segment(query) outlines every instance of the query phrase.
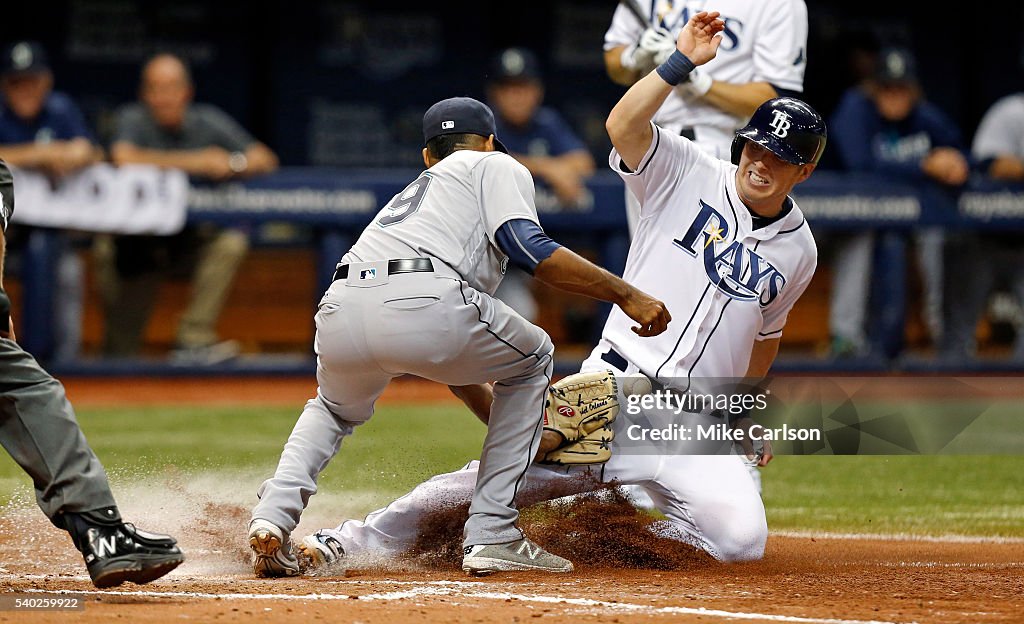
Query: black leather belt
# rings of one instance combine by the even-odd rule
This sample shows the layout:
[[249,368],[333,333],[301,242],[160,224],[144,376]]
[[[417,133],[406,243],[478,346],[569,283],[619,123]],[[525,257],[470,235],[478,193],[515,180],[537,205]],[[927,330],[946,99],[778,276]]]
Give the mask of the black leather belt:
[[[396,259],[388,261],[388,275],[421,272],[432,272],[434,269],[430,258],[413,258],[411,259]],[[334,274],[332,281],[347,278],[349,273],[349,265],[345,264],[337,268]]]

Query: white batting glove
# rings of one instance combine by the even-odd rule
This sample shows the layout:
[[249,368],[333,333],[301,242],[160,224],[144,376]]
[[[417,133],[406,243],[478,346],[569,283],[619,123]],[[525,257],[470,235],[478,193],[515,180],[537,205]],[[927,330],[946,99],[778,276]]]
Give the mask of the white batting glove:
[[622,53],[620,58],[620,62],[623,68],[640,72],[646,74],[654,68],[653,54],[641,47],[639,43],[635,43],[625,48]]
[[649,28],[645,30],[640,39],[639,44],[641,48],[651,53],[655,65],[660,65],[666,61],[676,49],[676,42],[672,35],[668,30],[661,28]]
[[710,90],[713,80],[708,73],[696,66],[689,74],[689,80],[680,84],[677,88],[681,89],[693,96],[702,97]]

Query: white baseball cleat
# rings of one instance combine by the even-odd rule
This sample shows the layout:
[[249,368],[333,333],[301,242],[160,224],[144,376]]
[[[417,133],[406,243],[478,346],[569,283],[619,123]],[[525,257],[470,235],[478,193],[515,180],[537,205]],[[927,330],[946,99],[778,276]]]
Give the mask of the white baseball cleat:
[[253,519],[249,526],[249,542],[252,552],[252,562],[255,575],[261,578],[298,576],[300,572],[298,561],[292,552],[290,540],[283,530],[268,521],[261,519]]
[[510,543],[489,545],[478,545],[466,547],[462,567],[465,572],[477,576],[485,575],[498,571],[510,571],[533,570],[560,573],[565,573],[573,571],[573,565],[570,561],[550,553],[528,539],[524,538]]
[[299,562],[304,569],[322,568],[337,563],[345,554],[341,541],[321,530],[304,538],[297,546]]

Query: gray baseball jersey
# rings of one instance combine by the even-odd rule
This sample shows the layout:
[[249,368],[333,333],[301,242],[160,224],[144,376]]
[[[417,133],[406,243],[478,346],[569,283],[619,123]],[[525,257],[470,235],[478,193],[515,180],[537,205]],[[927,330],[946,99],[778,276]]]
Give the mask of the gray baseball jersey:
[[422,174],[386,205],[343,258],[342,263],[425,256],[436,258],[453,268],[473,287],[492,295],[506,271],[508,259],[495,242],[495,231],[510,219],[526,219],[538,223],[534,199],[534,186],[529,170],[505,153],[459,150]]
[[[386,204],[342,260],[347,277],[335,281],[324,296],[316,316],[317,396],[308,402],[285,447],[275,476],[263,483],[253,517],[269,521],[289,533],[295,528],[321,471],[339,449],[342,439],[373,414],[373,404],[393,377],[410,374],[453,386],[496,382],[477,485],[465,533],[466,546],[505,543],[522,538],[513,501],[540,441],[543,407],[552,369],[553,345],[546,334],[491,295],[500,282],[508,260],[495,244],[495,231],[509,219],[537,220],[532,179],[526,168],[504,153],[467,151],[454,152],[422,174]],[[391,274],[388,260],[429,258],[434,270]]]
[[984,116],[977,130],[972,146],[972,155],[982,159],[995,157],[999,155],[1010,155],[1024,159],[1024,94],[1014,94],[1003,98],[996,102]]

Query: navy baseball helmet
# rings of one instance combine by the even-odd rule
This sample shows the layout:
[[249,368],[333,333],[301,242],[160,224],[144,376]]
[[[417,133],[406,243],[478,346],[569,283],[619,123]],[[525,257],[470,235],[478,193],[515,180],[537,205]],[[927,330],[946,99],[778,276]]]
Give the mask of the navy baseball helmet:
[[738,130],[732,144],[731,157],[733,164],[738,164],[743,147],[748,140],[764,147],[784,161],[794,164],[817,164],[824,150],[827,138],[826,126],[820,114],[803,101],[788,97],[779,97],[767,101],[759,106],[746,126]]

